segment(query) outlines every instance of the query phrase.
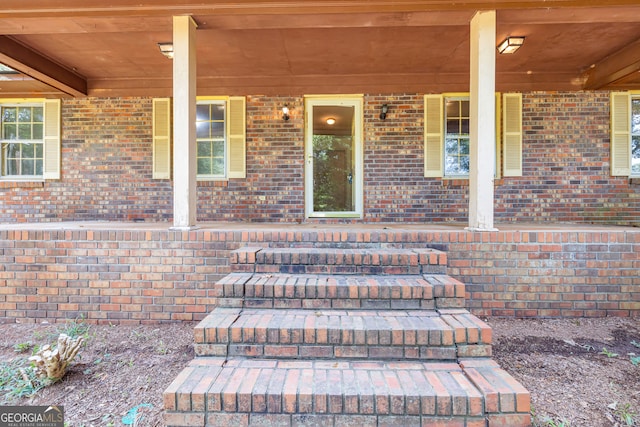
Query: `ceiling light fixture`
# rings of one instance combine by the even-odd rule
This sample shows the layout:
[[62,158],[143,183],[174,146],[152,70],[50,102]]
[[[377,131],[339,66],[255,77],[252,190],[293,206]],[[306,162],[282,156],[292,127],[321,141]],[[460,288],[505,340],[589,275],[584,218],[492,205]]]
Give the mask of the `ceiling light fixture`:
[[502,42],[498,45],[497,49],[500,54],[511,54],[515,52],[523,45],[525,38],[524,36],[509,36]]
[[289,114],[289,109],[287,105],[284,105],[282,108],[282,112],[283,116],[282,117],[284,121],[288,121],[290,117]]
[[330,125],[334,125],[336,121],[334,118],[328,118],[326,121],[327,124]]
[[159,43],[157,44],[162,54],[169,59],[173,59],[174,55],[173,43],[165,42],[163,43]]

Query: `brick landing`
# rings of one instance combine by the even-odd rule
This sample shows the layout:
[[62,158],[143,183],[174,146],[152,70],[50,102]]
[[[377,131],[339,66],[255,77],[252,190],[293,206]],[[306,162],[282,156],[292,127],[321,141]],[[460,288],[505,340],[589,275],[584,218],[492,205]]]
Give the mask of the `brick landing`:
[[232,253],[231,260],[232,273],[212,286],[219,304],[195,329],[196,359],[189,364],[164,393],[165,421],[168,426],[444,426],[451,427],[526,426],[530,424],[530,394],[491,359],[491,328],[464,308],[464,284],[446,275],[447,254],[431,249],[320,248],[244,248]]

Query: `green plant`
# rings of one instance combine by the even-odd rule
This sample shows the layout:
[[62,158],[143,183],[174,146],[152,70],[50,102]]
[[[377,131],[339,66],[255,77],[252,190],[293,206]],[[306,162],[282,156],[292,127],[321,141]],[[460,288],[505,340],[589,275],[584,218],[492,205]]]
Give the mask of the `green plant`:
[[634,340],[630,342],[630,344],[635,347],[640,348],[640,343],[639,343]]
[[25,353],[29,351],[33,346],[34,345],[30,342],[26,342],[22,343],[18,343],[13,346],[14,351],[17,353]]
[[608,407],[611,409],[613,409],[614,415],[620,419],[625,425],[630,426],[635,426],[635,420],[637,415],[632,409],[631,404],[628,403],[619,405],[616,401]]
[[62,325],[57,328],[57,333],[56,337],[60,334],[65,334],[71,338],[83,337],[86,340],[88,337],[88,333],[90,329],[90,325],[89,325],[84,322],[84,318],[85,317],[81,316],[75,319],[69,320],[62,326]]
[[620,356],[616,353],[614,353],[608,350],[604,347],[603,347],[602,351],[598,354],[602,354],[608,357],[609,358],[614,358]]
[[635,366],[638,366],[640,363],[640,356],[635,356],[631,355],[630,358],[631,363]]
[[52,382],[47,379],[42,379],[37,377],[35,369],[28,365],[27,361],[23,359],[18,359],[7,362],[0,362],[0,396],[4,402],[8,402],[16,398],[27,397],[32,396],[40,390]]

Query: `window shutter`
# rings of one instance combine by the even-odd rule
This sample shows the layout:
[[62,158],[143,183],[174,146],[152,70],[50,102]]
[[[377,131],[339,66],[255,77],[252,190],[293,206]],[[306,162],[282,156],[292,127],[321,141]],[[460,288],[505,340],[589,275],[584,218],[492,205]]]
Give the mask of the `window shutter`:
[[522,176],[522,95],[518,93],[503,94],[503,148],[504,152],[503,161],[503,170],[504,176]]
[[246,102],[244,97],[230,97],[228,105],[228,124],[227,128],[228,132],[229,157],[228,178],[246,178]]
[[152,132],[153,138],[153,142],[152,179],[170,179],[171,163],[170,149],[171,135],[171,117],[170,98],[158,98],[153,100],[153,128]]
[[443,120],[443,95],[425,95],[424,100],[424,177],[443,177],[443,154],[444,134],[443,129],[444,125]]
[[61,167],[61,131],[60,127],[61,103],[57,98],[56,100],[44,100],[44,145],[43,149],[44,157],[44,166],[43,175],[44,179],[60,179]]
[[611,176],[630,176],[631,172],[631,95],[626,92],[611,92],[611,140],[610,144],[611,152]]

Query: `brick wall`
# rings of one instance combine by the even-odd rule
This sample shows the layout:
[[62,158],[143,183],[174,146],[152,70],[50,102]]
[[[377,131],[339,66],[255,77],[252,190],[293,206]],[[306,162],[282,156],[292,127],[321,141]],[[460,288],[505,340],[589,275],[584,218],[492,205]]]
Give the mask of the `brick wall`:
[[467,305],[475,314],[484,316],[547,317],[640,316],[640,230],[629,229],[621,230],[522,232],[510,231],[479,233],[461,231],[364,231],[289,229],[285,231],[229,229],[225,231],[206,229],[185,232],[124,229],[112,230],[68,230],[40,227],[32,230],[0,230],[0,321],[76,318],[82,316],[93,322],[129,323],[200,320],[215,307],[216,300],[210,292],[210,284],[229,273],[229,252],[243,246],[305,246],[337,244],[341,246],[392,247],[430,247],[448,251],[448,274],[466,283]]
[[[172,181],[151,179],[151,100],[144,98],[116,99],[89,98],[63,101],[62,180],[39,183],[0,182],[0,222],[33,222],[89,220],[131,221],[170,221],[172,217]],[[611,177],[609,167],[609,92],[547,93],[534,92],[523,95],[524,153],[524,176],[503,178],[496,181],[496,222],[576,222],[622,224],[637,224],[640,210],[640,186],[624,178]],[[364,105],[364,146],[365,172],[364,221],[369,222],[467,222],[468,181],[423,178],[423,99],[421,94],[387,95],[366,95]],[[304,222],[304,110],[302,97],[274,97],[252,96],[247,98],[247,179],[198,183],[198,221]],[[380,106],[385,103],[391,107],[385,121],[378,119]],[[280,109],[286,103],[291,109],[291,119],[283,122]]]

